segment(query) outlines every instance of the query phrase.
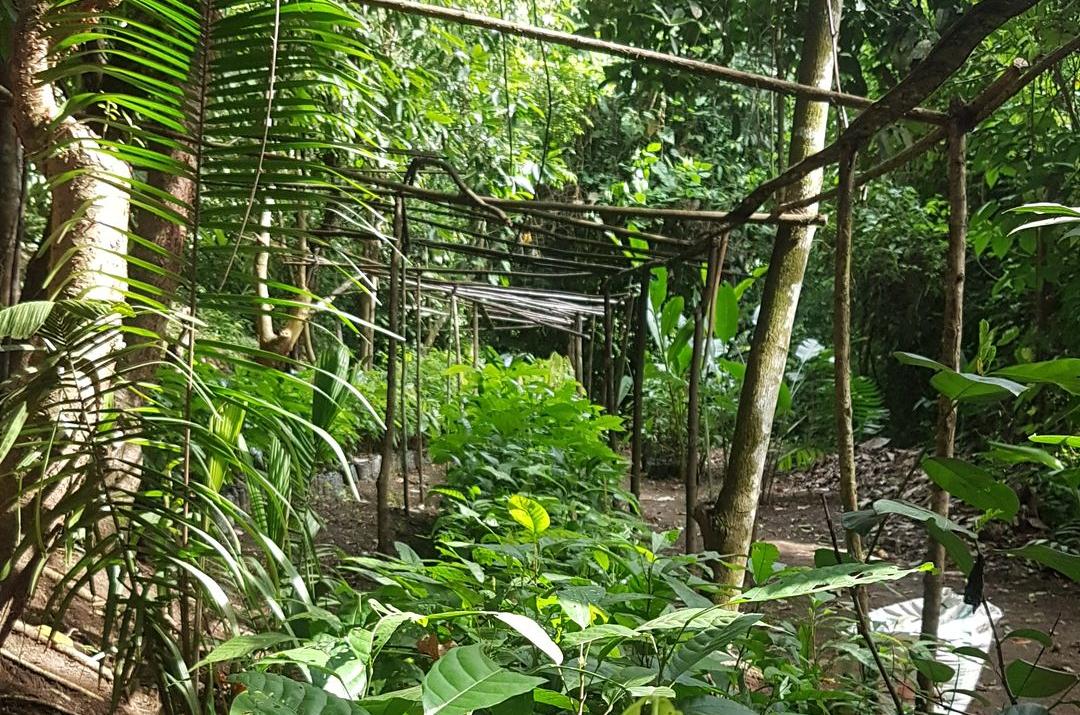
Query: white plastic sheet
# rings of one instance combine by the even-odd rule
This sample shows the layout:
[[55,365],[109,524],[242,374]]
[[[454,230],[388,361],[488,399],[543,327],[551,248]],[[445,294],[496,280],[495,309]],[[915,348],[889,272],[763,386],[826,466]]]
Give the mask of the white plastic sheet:
[[[976,609],[964,603],[961,595],[945,587],[942,597],[942,606],[938,639],[955,647],[968,646],[988,651],[993,641],[993,627],[984,609]],[[955,669],[956,674],[952,682],[939,684],[942,690],[942,705],[937,708],[936,712],[965,713],[973,698],[961,691],[975,691],[984,664],[981,659],[968,656],[958,656],[950,651],[939,650],[935,659]],[[876,609],[870,612],[869,616],[873,630],[896,635],[918,636],[921,632],[922,598],[917,598]],[[995,623],[1001,619],[1003,611],[988,602],[989,615]]]

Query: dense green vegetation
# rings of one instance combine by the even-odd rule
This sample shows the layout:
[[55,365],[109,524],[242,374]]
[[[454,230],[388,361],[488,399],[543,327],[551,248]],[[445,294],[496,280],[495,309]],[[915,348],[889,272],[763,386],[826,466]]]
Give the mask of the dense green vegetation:
[[[476,13],[806,84],[813,36],[828,36],[828,86],[875,100],[907,85],[975,26],[974,52],[941,73],[915,103],[945,120],[893,117],[856,142],[849,129],[880,108],[832,107],[815,131],[806,115],[811,102],[673,68],[402,12],[359,0],[2,0],[0,25],[0,641],[44,625],[92,653],[106,712],[119,712],[133,693],[155,692],[163,712],[208,715],[718,714],[922,712],[956,688],[952,656],[966,656],[996,674],[996,688],[974,693],[973,712],[1039,715],[1077,708],[1080,676],[1043,658],[1070,646],[1053,625],[997,632],[987,648],[873,630],[864,607],[897,600],[886,588],[951,571],[963,585],[966,612],[976,614],[1016,562],[1075,596],[1080,577],[1080,207],[1080,64],[1075,0],[927,0],[920,3],[546,0],[452,3]],[[926,489],[845,505],[844,514],[803,511],[812,564],[791,565],[766,533],[726,551],[703,521],[704,549],[672,523],[657,532],[630,482],[639,409],[644,472],[656,481],[701,487],[682,518],[738,482],[726,461],[737,450],[764,455],[752,502],[793,473],[841,461],[829,489],[844,490],[845,422],[856,444],[875,437],[911,452]],[[950,184],[944,151],[923,152],[856,190],[852,233],[851,374],[835,372],[849,346],[834,333],[837,217],[722,223],[692,213],[725,210],[792,163],[805,136],[840,142],[863,172],[915,145],[940,122],[964,126],[966,180]],[[772,374],[759,364],[773,263],[795,231],[812,247],[806,273],[778,289],[799,307]],[[883,554],[876,544],[899,525],[916,530],[930,552]],[[0,680],[0,708],[57,706]],[[980,93],[1004,75],[997,111],[977,118]],[[749,408],[775,415],[759,434],[741,434]],[[851,385],[850,419],[837,405],[836,385]],[[817,176],[828,190],[841,178],[832,160]],[[1037,644],[1037,658],[1002,649],[1019,641]],[[930,485],[961,510],[950,514],[931,498]],[[948,264],[959,235],[962,282]],[[674,211],[626,214],[585,204]],[[1055,61],[1028,76],[1024,72],[1061,46]],[[353,549],[336,548],[345,521]],[[877,476],[855,473],[852,491]],[[760,208],[780,210],[782,190]]]

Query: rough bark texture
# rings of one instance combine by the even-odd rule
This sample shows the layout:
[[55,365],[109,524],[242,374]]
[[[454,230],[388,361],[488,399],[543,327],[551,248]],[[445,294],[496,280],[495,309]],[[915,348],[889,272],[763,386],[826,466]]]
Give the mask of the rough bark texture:
[[[46,295],[121,302],[126,286],[126,261],[129,202],[123,186],[131,175],[128,165],[99,150],[98,137],[90,128],[71,117],[64,117],[54,86],[38,81],[38,75],[50,68],[49,45],[54,38],[45,22],[46,0],[26,3],[21,11],[14,34],[11,89],[14,100],[15,125],[27,154],[37,156],[40,172],[51,184],[51,227],[65,227],[42,246],[53,274],[46,288]],[[0,586],[0,603],[12,605],[6,614],[5,625],[17,616],[31,580],[34,562],[45,557],[59,535],[60,499],[77,484],[65,478],[40,494],[25,495],[34,486],[24,479],[22,485],[4,468],[6,478],[0,479],[0,558],[12,557],[19,539],[17,511],[24,510],[22,523],[30,523],[31,512],[38,516],[41,532],[47,535],[43,553],[15,564]],[[42,408],[36,418],[61,425],[68,440],[90,439],[89,431],[94,429],[104,390],[108,389],[115,365],[107,358],[123,346],[118,331],[111,340],[103,340],[80,356],[93,366],[93,375],[74,375],[72,384],[87,385],[75,394],[54,394],[43,400],[44,405],[69,405],[65,407]],[[58,474],[64,459],[57,454],[44,478]]]
[[[739,404],[726,477],[709,519],[712,534],[706,534],[706,546],[725,554],[740,556],[747,553],[751,541],[780,384],[784,374],[793,324],[815,227],[785,225],[778,228]],[[841,0],[811,0],[799,72],[800,82],[828,88],[832,80],[832,42],[829,26],[829,12],[840,18]],[[819,151],[824,144],[828,117],[828,104],[800,99],[796,103],[789,162],[795,164]],[[819,170],[808,173],[788,191],[793,198],[819,193],[823,173]],[[723,570],[719,575],[722,581],[734,586],[742,585],[744,573],[738,570]]]
[[[960,123],[952,123],[949,128],[947,164],[950,212],[949,219],[949,242],[946,264],[941,363],[955,370],[960,370],[967,227],[966,158],[966,138]],[[935,570],[924,575],[922,633],[924,637],[932,639],[937,637],[940,617],[945,550],[939,542],[929,539],[926,560],[934,564]],[[957,415],[955,403],[941,395],[938,402],[938,417],[935,441],[935,456],[942,457],[953,457]],[[949,494],[935,484],[931,487],[931,509],[938,514],[949,516]],[[927,692],[933,684],[921,676],[919,682],[923,692]]]
[[[380,552],[389,554],[392,547],[394,530],[390,520],[389,498],[394,457],[397,377],[397,338],[387,336],[387,358],[385,430],[381,453],[381,462],[376,487],[377,544]],[[390,333],[394,335],[400,334],[400,295],[401,255],[395,249],[391,255],[388,316]],[[404,218],[403,199],[398,198],[395,205],[394,228],[395,239],[399,246]]]
[[[853,188],[855,152],[847,152],[839,164],[839,198],[837,204],[837,222],[835,256],[833,333],[834,343],[834,383],[837,450],[842,508],[846,512],[858,510],[857,479],[855,464],[851,382],[851,311],[852,289],[851,283]],[[850,529],[845,535],[849,552],[856,560],[863,560],[863,551],[860,536]]]
[[[134,241],[129,250],[133,257],[157,267],[159,271],[150,270],[133,262],[128,271],[133,283],[140,282],[148,285],[151,289],[134,289],[141,292],[148,292],[151,298],[169,307],[181,282],[187,233],[186,225],[167,220],[154,212],[139,209],[135,216],[139,236],[160,250],[156,250]],[[159,337],[152,350],[137,350],[129,353],[129,361],[141,363],[132,376],[137,379],[149,377],[154,371],[153,361],[158,358],[166,336],[168,316],[157,311],[141,311],[128,321],[129,325],[149,331]],[[189,174],[168,174],[152,170],[147,177],[148,184],[173,197],[175,201],[171,208],[184,217],[188,216],[195,197],[195,183]],[[191,166],[193,157],[187,150],[175,149],[170,153],[173,160]]]
[[[0,307],[13,305],[18,301],[20,281],[20,252],[22,243],[25,166],[22,145],[15,127],[14,113],[15,109],[14,98],[9,94],[0,93]],[[9,366],[14,363],[11,353],[0,354],[0,379],[6,378],[10,372]],[[0,66],[0,83],[5,87],[10,86],[10,61],[1,61]]]

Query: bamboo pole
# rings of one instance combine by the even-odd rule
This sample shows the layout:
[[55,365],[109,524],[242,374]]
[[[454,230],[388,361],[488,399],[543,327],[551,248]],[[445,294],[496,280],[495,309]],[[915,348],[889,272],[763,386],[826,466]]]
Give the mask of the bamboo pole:
[[645,361],[650,272],[643,269],[640,278],[640,290],[638,298],[636,328],[634,332],[633,361],[632,429],[631,446],[631,492],[636,497],[640,497],[642,470],[643,466],[642,439],[643,420],[642,409],[644,367]]
[[[833,330],[834,348],[834,383],[837,451],[839,470],[841,505],[845,513],[858,510],[857,483],[855,463],[851,384],[851,299],[852,227],[855,151],[848,151],[839,163],[839,197],[837,205],[837,221],[835,254]],[[860,536],[855,532],[847,529],[846,537],[849,553],[856,561],[862,561],[864,556]]]
[[689,368],[687,438],[685,453],[684,476],[685,513],[684,542],[685,553],[696,552],[696,525],[695,516],[698,499],[698,462],[699,458],[698,439],[700,423],[700,387],[704,348],[708,331],[707,324],[712,313],[711,307],[715,300],[718,283],[720,248],[716,247],[710,250],[705,280],[695,312],[691,363]]
[[[705,62],[602,40],[499,19],[466,11],[403,0],[356,0],[362,4],[394,11],[468,25],[512,35],[620,57],[661,66],[720,81],[864,110],[876,104],[874,100],[824,88],[751,73]],[[939,112],[915,107],[901,113],[907,118],[937,124],[944,122],[947,117]]]
[[422,332],[422,305],[421,278],[418,273],[416,276],[414,301],[416,309],[415,336],[415,348],[416,358],[415,363],[416,423],[416,441],[415,464],[417,477],[419,500],[422,505],[424,498],[423,465],[423,413],[421,396],[422,392],[422,351],[423,347]]
[[[941,363],[955,370],[960,370],[967,230],[966,155],[966,136],[958,121],[949,125],[947,167],[949,202],[949,241],[946,262],[945,287]],[[939,542],[929,539],[926,560],[934,564],[935,568],[924,575],[923,590],[922,637],[935,640],[939,630],[945,549]],[[953,457],[957,418],[956,405],[942,394],[938,401],[938,417],[934,453],[939,457]],[[931,509],[936,513],[947,517],[949,512],[949,494],[935,484],[931,486]],[[924,694],[929,692],[934,684],[920,674],[919,683]]]

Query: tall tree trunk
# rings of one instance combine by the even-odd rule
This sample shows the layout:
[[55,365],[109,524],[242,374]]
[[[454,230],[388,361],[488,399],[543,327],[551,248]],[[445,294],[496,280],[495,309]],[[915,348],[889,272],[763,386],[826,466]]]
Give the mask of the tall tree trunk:
[[[38,77],[50,69],[49,42],[59,40],[45,22],[48,0],[32,0],[22,7],[14,34],[11,89],[14,100],[15,125],[27,154],[36,156],[41,173],[50,184],[52,203],[50,226],[67,230],[48,238],[47,253],[51,277],[45,294],[113,302],[123,301],[126,284],[126,261],[129,202],[124,184],[132,177],[128,165],[100,149],[96,132],[71,116],[64,116],[56,88]],[[19,511],[23,511],[22,524],[30,523],[32,510],[47,540],[33,556],[8,565],[11,569],[0,586],[0,603],[12,606],[4,616],[7,627],[22,609],[35,566],[46,557],[59,533],[58,501],[75,485],[78,472],[38,494],[26,495],[34,486],[29,477],[20,485],[5,465],[0,485],[0,554],[5,560],[13,555],[19,540]],[[68,406],[49,408],[35,416],[68,431],[67,441],[78,440],[95,428],[99,409],[115,368],[111,358],[124,345],[118,330],[110,340],[101,340],[79,357],[92,367],[93,375],[75,375],[78,393],[48,396],[42,404]],[[63,455],[54,455],[45,479],[58,472]],[[91,2],[84,9],[91,14],[104,8]]]
[[[950,213],[949,218],[949,240],[946,264],[941,363],[955,370],[960,370],[966,251],[967,217],[966,172],[966,136],[957,121],[949,123],[947,169]],[[926,560],[934,564],[934,570],[924,574],[923,592],[922,634],[924,638],[933,639],[937,637],[940,618],[945,549],[937,540],[929,539]],[[938,399],[938,416],[934,455],[947,458],[953,456],[957,417],[956,406],[951,400],[943,395]],[[931,488],[931,510],[943,516],[949,516],[949,493],[934,484]],[[928,694],[934,683],[920,674],[919,681],[921,692]],[[920,710],[926,711],[927,704],[922,701]]]
[[[740,399],[727,473],[724,484],[708,517],[711,529],[706,546],[736,557],[747,554],[751,541],[778,395],[786,365],[792,329],[808,257],[816,229],[813,225],[800,226],[782,225],[778,229]],[[829,88],[832,80],[833,62],[829,15],[839,19],[843,0],[810,0],[806,34],[799,69],[799,83]],[[823,148],[828,124],[828,105],[800,97],[796,102],[792,133],[789,163],[794,164]],[[784,198],[790,200],[816,195],[820,191],[823,175],[820,169],[808,174],[788,189]],[[742,584],[744,571],[724,570],[719,575],[722,581],[735,587]],[[816,204],[807,210],[816,211]]]
[[[25,191],[25,159],[21,142],[15,127],[15,105],[13,95],[0,93],[0,307],[12,306],[18,301],[20,268],[20,253],[22,244]],[[0,61],[0,83],[6,88],[11,86],[10,60]],[[5,353],[0,356],[0,380],[10,375],[11,353]]]

